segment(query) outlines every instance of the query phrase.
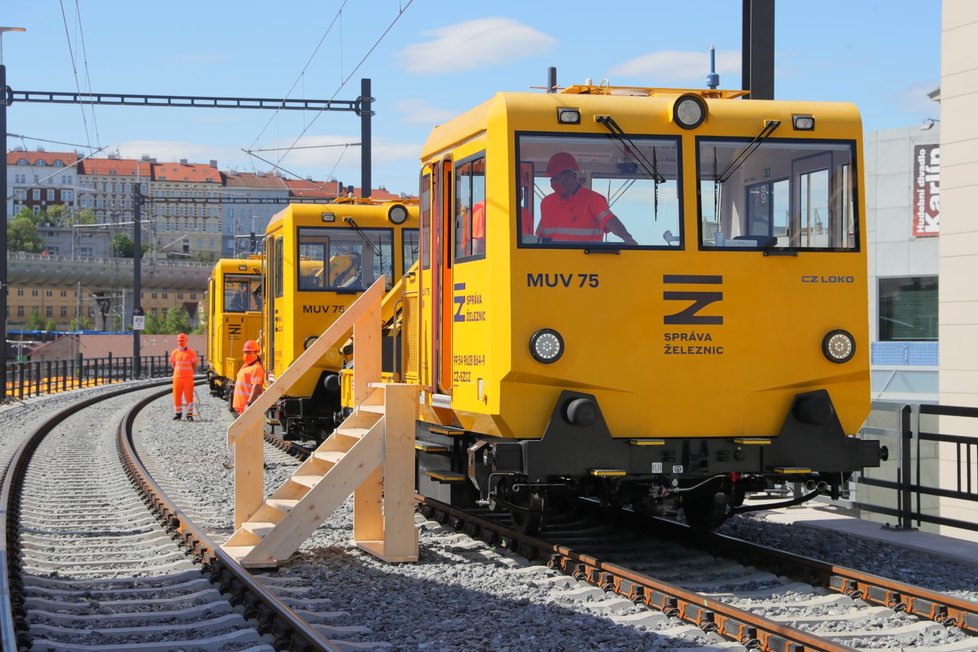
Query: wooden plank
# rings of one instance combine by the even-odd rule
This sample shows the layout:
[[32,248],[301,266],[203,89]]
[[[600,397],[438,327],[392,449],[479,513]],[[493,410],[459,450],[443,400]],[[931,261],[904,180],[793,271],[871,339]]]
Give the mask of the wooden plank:
[[383,466],[378,466],[354,492],[353,537],[354,541],[382,539],[384,533],[383,496],[384,483],[383,478]]
[[355,444],[344,459],[327,473],[326,480],[319,483],[308,492],[293,509],[289,511],[270,533],[259,542],[242,562],[254,561],[258,562],[270,559],[284,561],[334,512],[375,469],[382,454],[384,426],[382,420]]
[[353,329],[353,360],[354,364],[353,391],[354,404],[358,406],[365,403],[373,391],[371,384],[381,380],[381,337],[380,310],[379,305],[375,304],[366,309],[355,321]]
[[264,498],[263,438],[259,436],[250,436],[239,439],[235,445],[234,458],[234,526],[236,530],[263,506]]
[[[377,316],[376,329],[380,331],[379,314],[377,306],[383,298],[385,279],[383,276],[378,279],[318,337],[316,341],[297,358],[227,429],[227,440],[229,445],[234,444],[241,435],[260,423],[264,413],[300,379],[306,371],[319,363],[335,342],[345,335],[369,309]],[[378,347],[377,357],[379,365],[380,354]]]
[[384,454],[384,555],[383,559],[403,561],[418,561],[419,535],[414,523],[414,508],[415,466],[414,459],[415,425],[417,416],[419,388],[415,385],[391,384],[386,387],[385,415],[386,431]]

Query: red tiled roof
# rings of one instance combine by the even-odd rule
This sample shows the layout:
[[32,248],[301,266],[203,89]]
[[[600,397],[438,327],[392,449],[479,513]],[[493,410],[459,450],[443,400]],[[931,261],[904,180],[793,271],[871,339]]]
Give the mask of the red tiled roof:
[[335,198],[340,190],[340,184],[336,181],[322,182],[324,181],[313,181],[298,179],[284,179],[283,181],[288,188],[291,196],[298,197]]
[[210,165],[173,163],[157,163],[152,165],[153,175],[153,180],[158,181],[197,183],[221,183],[221,176],[219,171]]
[[47,166],[52,166],[56,160],[60,160],[66,167],[79,161],[77,153],[61,152],[16,151],[7,152],[7,165],[16,165],[19,160],[26,159],[29,165],[35,165],[37,161],[42,160]]
[[261,189],[288,190],[284,180],[273,174],[258,175],[249,173],[228,173],[223,175],[226,182],[226,187],[231,188],[238,188]]
[[149,178],[151,173],[151,162],[132,159],[102,159],[90,158],[81,162],[79,170],[82,174],[99,175],[136,176],[137,172],[140,177]]

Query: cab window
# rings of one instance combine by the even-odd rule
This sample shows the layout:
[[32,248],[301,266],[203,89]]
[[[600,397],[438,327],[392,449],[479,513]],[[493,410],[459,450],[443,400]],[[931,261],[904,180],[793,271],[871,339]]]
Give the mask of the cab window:
[[572,136],[549,134],[522,134],[517,136],[517,191],[519,243],[523,247],[566,248],[642,248],[679,249],[683,247],[679,138],[630,135],[627,140],[600,135]]
[[485,155],[481,154],[474,158],[464,160],[455,166],[455,213],[454,218],[455,260],[459,262],[485,258],[486,238],[486,202]]
[[257,288],[260,284],[260,277],[256,275],[225,275],[224,280],[224,312],[237,312],[260,311],[261,307]]
[[393,250],[391,229],[362,229],[304,227],[298,229],[298,291],[362,291],[383,275],[387,289],[393,285]]
[[698,143],[700,246],[705,249],[747,250],[784,248],[793,250],[858,251],[858,242],[856,204],[853,189],[854,144],[848,141],[804,141],[770,140],[757,144],[748,139],[700,139]]

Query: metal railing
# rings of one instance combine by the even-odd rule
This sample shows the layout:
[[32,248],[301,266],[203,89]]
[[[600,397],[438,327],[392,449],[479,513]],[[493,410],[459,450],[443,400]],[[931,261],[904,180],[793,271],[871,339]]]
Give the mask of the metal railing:
[[[116,357],[110,356],[85,359],[80,357],[73,359],[6,363],[6,397],[21,400],[26,398],[136,379],[132,357]],[[172,371],[166,355],[140,357],[141,373],[140,378],[155,378],[171,376]],[[199,367],[204,369],[204,360]]]
[[[863,436],[879,438],[888,446],[890,459],[878,469],[866,470],[857,481],[859,500],[852,505],[866,511],[896,517],[899,529],[911,529],[924,523],[978,532],[978,519],[968,520],[946,516],[942,512],[978,511],[978,408],[924,404],[909,404],[873,402],[873,412],[862,431]],[[974,434],[951,434],[950,430]]]

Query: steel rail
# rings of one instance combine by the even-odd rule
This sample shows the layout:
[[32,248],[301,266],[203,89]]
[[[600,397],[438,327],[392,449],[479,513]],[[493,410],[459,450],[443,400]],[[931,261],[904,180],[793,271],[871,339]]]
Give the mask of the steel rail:
[[746,647],[767,652],[844,652],[852,649],[827,639],[778,623],[671,584],[576,551],[571,548],[524,535],[500,524],[418,495],[417,500],[426,516],[438,515],[457,529],[462,529],[472,536],[513,550],[527,558],[545,560],[548,566],[608,591],[612,590],[638,604],[643,604],[694,625],[707,632],[715,632],[727,639],[738,642]]
[[809,583],[815,583],[855,599],[860,599],[920,617],[947,626],[955,626],[972,635],[978,635],[978,603],[947,595],[928,589],[857,570],[748,542],[724,535],[712,534],[708,543],[709,548],[727,557],[781,574],[800,578]]
[[55,413],[34,430],[17,449],[4,471],[0,501],[0,570],[0,650],[26,649],[30,643],[26,613],[21,593],[22,585],[18,536],[16,526],[19,515],[23,479],[34,452],[46,436],[65,419],[96,403],[135,391],[171,383],[167,380],[118,389],[79,401]]
[[231,592],[233,603],[244,603],[246,618],[257,618],[261,623],[258,630],[261,634],[272,632],[276,637],[276,646],[280,643],[288,650],[319,650],[338,652],[338,648],[267,589],[250,573],[238,564],[190,519],[166,494],[145,468],[132,443],[133,424],[139,411],[158,396],[154,396],[140,402],[129,413],[120,425],[117,443],[120,457],[133,484],[144,497],[144,501],[171,534],[202,567],[210,572],[212,581],[219,583],[222,593]]

